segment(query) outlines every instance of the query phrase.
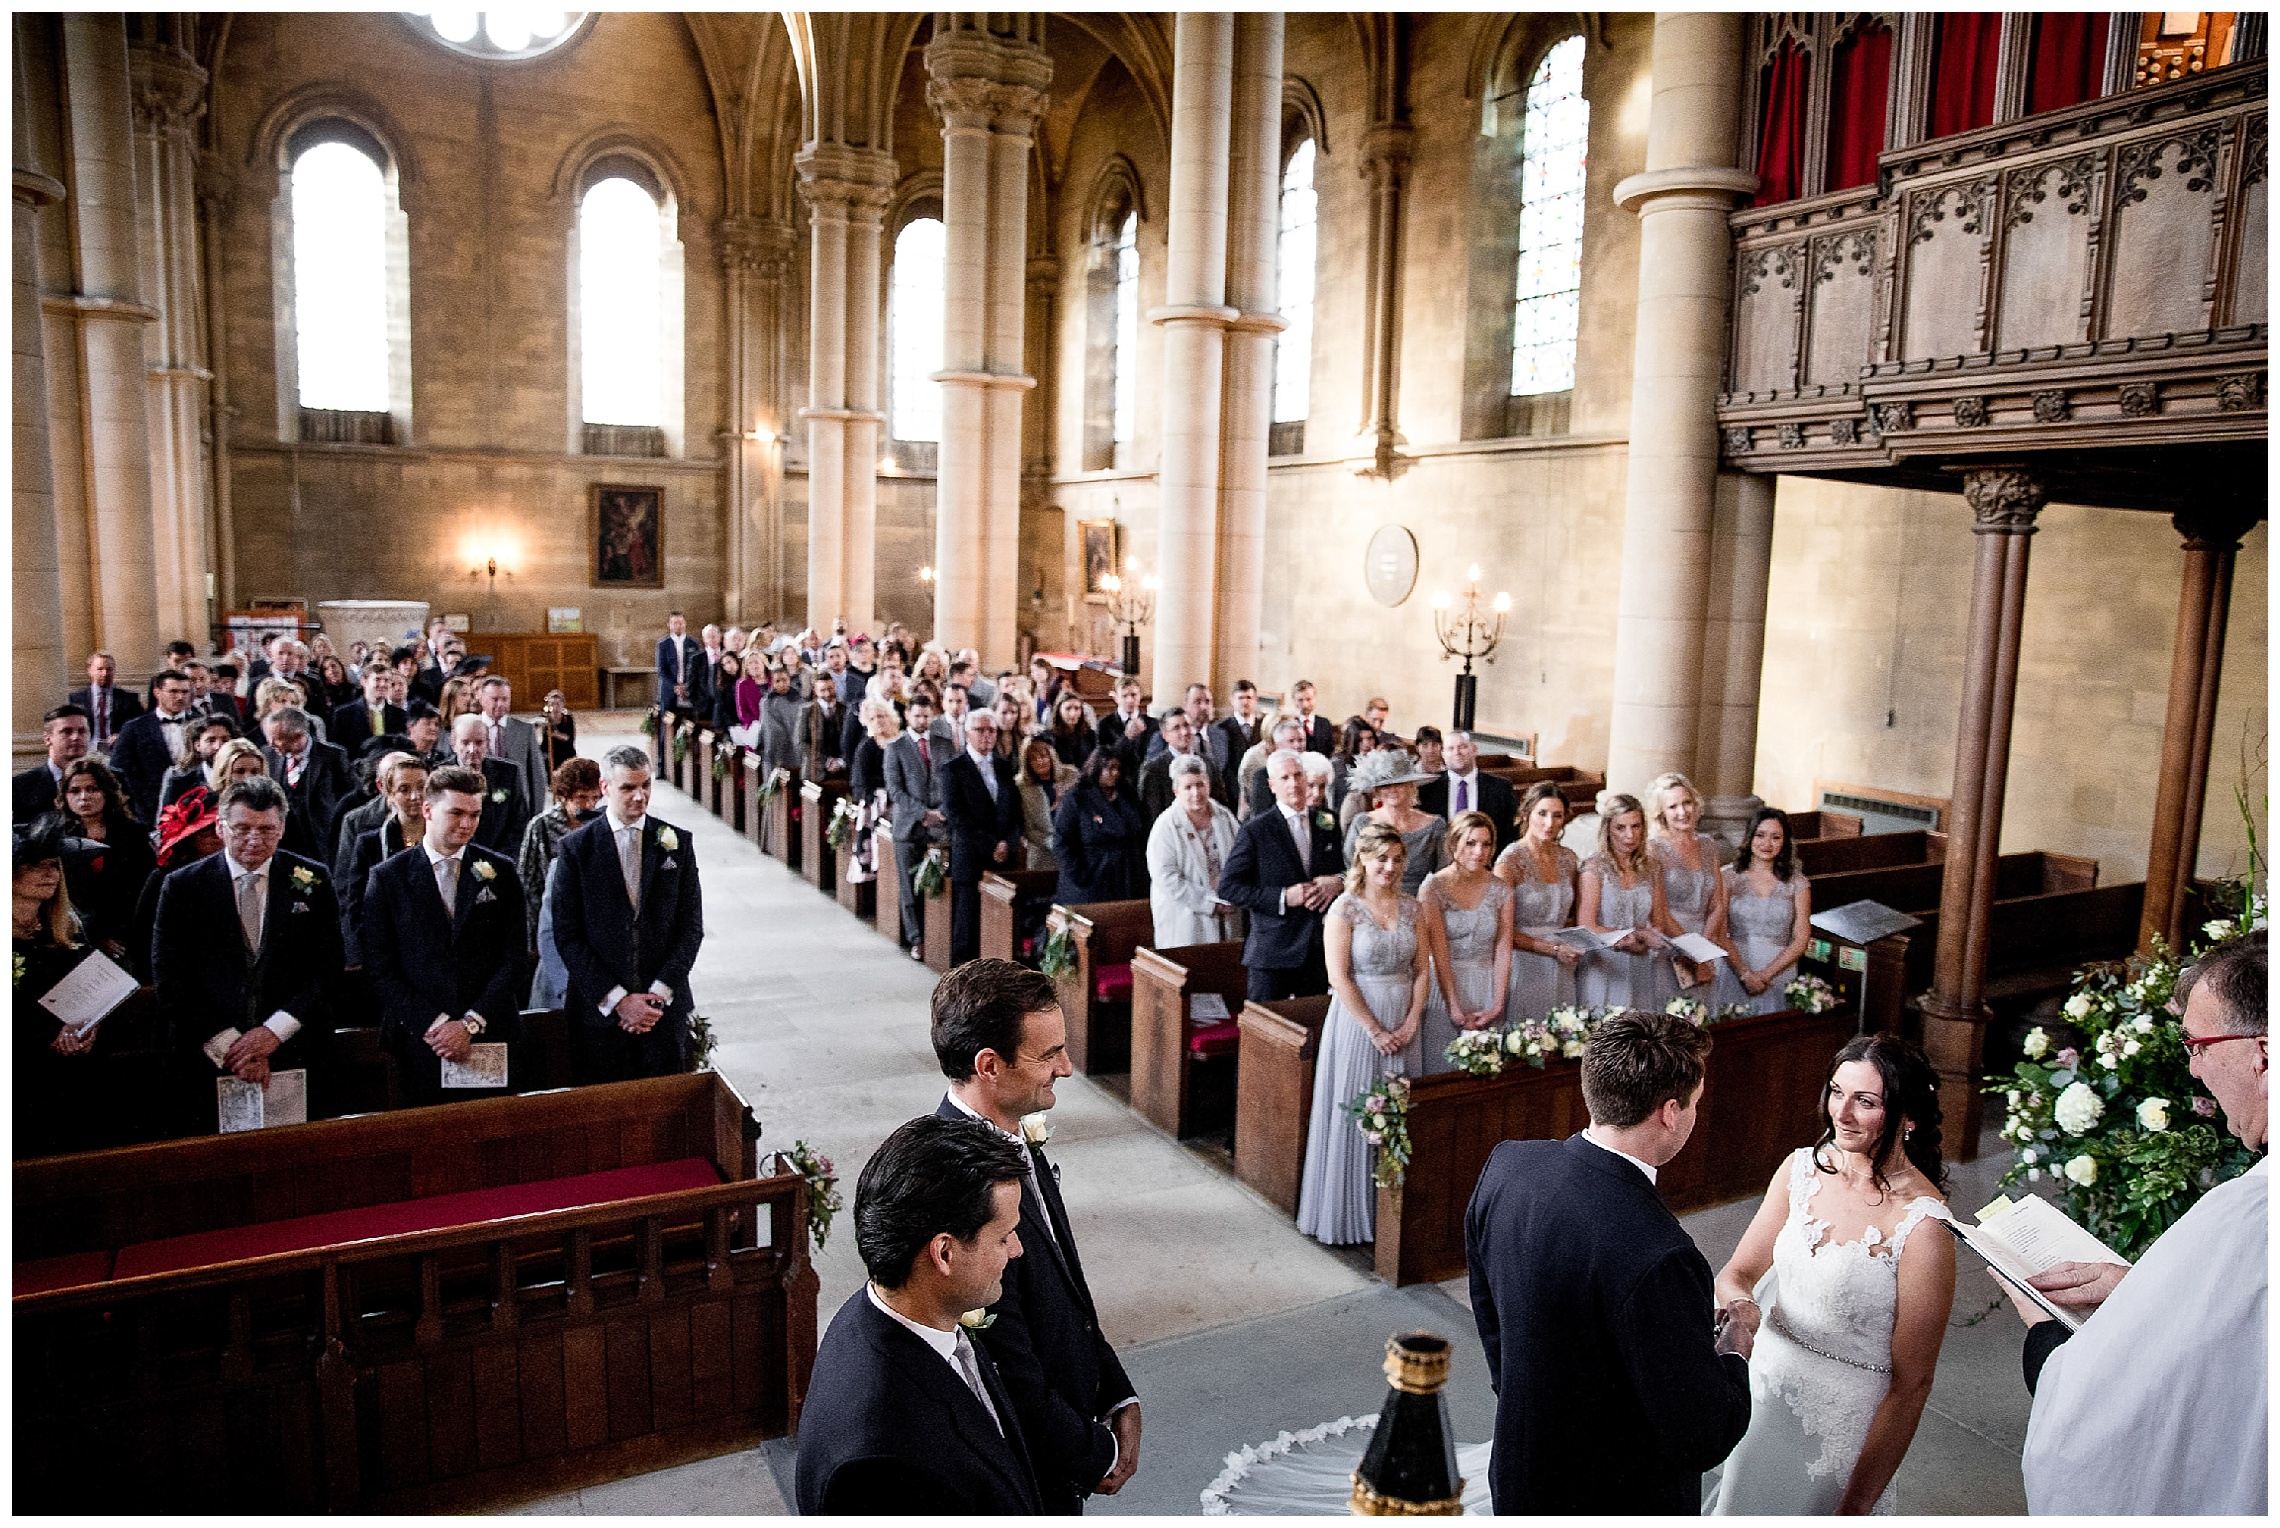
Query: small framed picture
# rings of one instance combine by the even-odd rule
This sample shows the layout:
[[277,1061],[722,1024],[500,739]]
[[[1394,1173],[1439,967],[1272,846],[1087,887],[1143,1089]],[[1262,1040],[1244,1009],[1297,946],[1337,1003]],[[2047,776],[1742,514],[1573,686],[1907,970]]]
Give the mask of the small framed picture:
[[1105,602],[1108,596],[1107,581],[1119,569],[1119,523],[1113,519],[1079,521],[1084,595],[1088,601]]
[[663,588],[662,489],[658,487],[597,484],[590,488],[595,585],[625,588]]

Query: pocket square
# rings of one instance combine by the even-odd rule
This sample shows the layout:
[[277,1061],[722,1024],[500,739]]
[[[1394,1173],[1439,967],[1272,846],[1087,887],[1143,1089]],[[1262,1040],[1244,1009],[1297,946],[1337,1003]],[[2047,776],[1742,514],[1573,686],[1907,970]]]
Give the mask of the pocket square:
[[669,856],[659,864],[659,871],[677,869],[677,860]]
[[474,905],[480,906],[486,903],[496,902],[498,900],[495,893],[486,887],[479,892],[475,899]]
[[296,915],[308,913],[311,909],[307,902],[295,901],[291,908],[291,914]]

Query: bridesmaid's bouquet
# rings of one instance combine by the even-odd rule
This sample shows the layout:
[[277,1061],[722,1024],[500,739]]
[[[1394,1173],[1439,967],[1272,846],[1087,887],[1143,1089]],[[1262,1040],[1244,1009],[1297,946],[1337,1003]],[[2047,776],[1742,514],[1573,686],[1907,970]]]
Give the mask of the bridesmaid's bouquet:
[[1713,1021],[1709,1005],[1699,1000],[1685,997],[1675,997],[1667,1003],[1664,1011],[1668,1015],[1685,1019],[1698,1028],[1706,1027]]
[[1458,1069],[1475,1076],[1492,1077],[1500,1074],[1505,1065],[1507,1035],[1502,1031],[1481,1030],[1459,1032],[1445,1049],[1445,1058]]
[[1783,998],[1791,1008],[1810,1014],[1818,1014],[1832,1010],[1840,1004],[1840,996],[1830,983],[1816,976],[1800,975],[1784,988]]
[[1508,1056],[1525,1060],[1540,1070],[1550,1059],[1577,1059],[1581,1057],[1592,1028],[1617,1009],[1570,1005],[1552,1009],[1540,1020],[1525,1022],[1508,1030],[1505,1036],[1505,1049]]
[[1384,1077],[1367,1091],[1339,1107],[1353,1118],[1364,1141],[1374,1148],[1373,1179],[1379,1187],[1399,1189],[1412,1153],[1407,1124],[1409,1084],[1405,1077]]

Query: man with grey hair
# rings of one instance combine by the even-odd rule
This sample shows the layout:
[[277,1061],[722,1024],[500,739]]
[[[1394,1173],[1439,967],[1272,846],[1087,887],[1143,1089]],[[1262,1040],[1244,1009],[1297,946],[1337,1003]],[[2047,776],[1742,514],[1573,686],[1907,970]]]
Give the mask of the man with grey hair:
[[266,742],[262,750],[268,774],[283,786],[293,807],[286,826],[285,851],[320,864],[328,862],[339,816],[354,787],[347,755],[338,745],[316,740],[308,713],[297,707],[283,705],[264,718],[261,731]]
[[1244,823],[1221,871],[1218,896],[1250,913],[1244,956],[1250,999],[1265,1001],[1320,995],[1327,990],[1323,935],[1324,914],[1343,886],[1344,857],[1333,816],[1306,808],[1306,770],[1299,752],[1285,747],[1270,755],[1267,771],[1274,802]]
[[496,673],[476,682],[476,701],[487,731],[488,757],[514,765],[519,773],[519,802],[525,823],[546,806],[546,782],[550,774],[539,733],[532,725],[510,715],[512,698],[511,682]]
[[1237,772],[1244,785],[1238,813],[1246,820],[1269,808],[1274,798],[1267,776],[1267,760],[1277,750],[1300,751],[1305,749],[1306,728],[1296,717],[1286,717],[1276,723],[1265,740],[1252,746],[1244,755]]
[[[2268,1211],[2269,1155],[2239,1177],[2213,1188],[2161,1236],[2135,1265],[2060,1263],[2032,1280],[2053,1302],[2088,1314],[2075,1332],[2020,1295],[2012,1297],[2030,1326],[2022,1357],[2034,1399],[2021,1460],[2028,1504],[2034,1514],[2264,1515],[2268,1507],[2269,1400],[2267,1387]],[[2260,929],[2219,944],[2178,979],[2172,1004],[2190,1072],[2213,1096],[2228,1128],[2255,1152],[2268,1146],[2267,935]],[[2149,1134],[2180,1127],[2199,1100],[2171,1099],[2141,1103],[2136,1124]]]
[[482,803],[482,818],[474,841],[483,847],[511,857],[518,854],[529,815],[523,807],[520,771],[514,764],[489,756],[490,729],[481,713],[467,713],[452,722],[451,747],[458,766],[484,775],[486,787]]
[[937,775],[940,808],[949,828],[949,875],[952,917],[950,963],[954,967],[979,956],[979,882],[986,872],[1019,869],[1017,855],[1022,848],[1023,809],[1011,762],[995,755],[997,723],[991,711],[971,710],[963,720],[964,747]]
[[562,838],[549,880],[555,944],[567,974],[567,1010],[571,1016],[576,1079],[584,1084],[668,1075],[687,1070],[693,1000],[687,980],[703,938],[701,891],[693,843],[687,835],[648,814],[651,783],[649,755],[640,747],[621,744],[603,757],[605,813]]

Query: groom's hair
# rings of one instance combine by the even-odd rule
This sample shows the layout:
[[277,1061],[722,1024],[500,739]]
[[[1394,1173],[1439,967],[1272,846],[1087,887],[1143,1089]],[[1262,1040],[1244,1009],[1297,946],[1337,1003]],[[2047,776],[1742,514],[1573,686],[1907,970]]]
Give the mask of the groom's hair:
[[1009,1062],[1015,1059],[1026,1015],[1057,1008],[1058,998],[1053,980],[1007,959],[976,959],[949,972],[936,986],[931,1001],[931,1039],[943,1074],[954,1083],[975,1076],[975,1059],[982,1050],[992,1050]]
[[867,1162],[858,1180],[854,1208],[855,1241],[869,1277],[884,1289],[899,1289],[907,1282],[914,1260],[934,1237],[946,1232],[962,1242],[971,1242],[993,1217],[992,1189],[997,1183],[1022,1181],[1029,1165],[1023,1148],[981,1121],[963,1118],[952,1120],[929,1115],[910,1120],[891,1133]]
[[1627,1129],[1648,1119],[1665,1101],[1691,1099],[1703,1079],[1712,1036],[1685,1018],[1633,1008],[1609,1017],[1591,1033],[1582,1061],[1582,1089],[1592,1124],[1613,1129]]

